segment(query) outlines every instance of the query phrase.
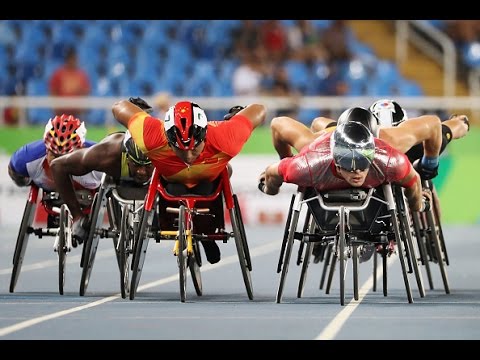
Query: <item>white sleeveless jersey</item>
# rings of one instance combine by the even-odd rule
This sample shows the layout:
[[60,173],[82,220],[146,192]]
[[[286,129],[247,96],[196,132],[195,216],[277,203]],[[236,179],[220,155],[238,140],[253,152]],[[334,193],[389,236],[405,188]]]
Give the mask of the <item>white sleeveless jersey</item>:
[[[43,139],[27,144],[18,149],[12,156],[10,160],[10,165],[14,171],[24,176],[31,178],[33,183],[35,183],[38,187],[48,191],[55,191],[55,185],[53,177],[48,175],[46,171],[48,167],[46,156],[47,151]],[[100,186],[103,172],[94,171],[82,176],[71,176],[76,188],[95,189]],[[86,141],[84,146],[88,147],[96,143],[90,141]]]

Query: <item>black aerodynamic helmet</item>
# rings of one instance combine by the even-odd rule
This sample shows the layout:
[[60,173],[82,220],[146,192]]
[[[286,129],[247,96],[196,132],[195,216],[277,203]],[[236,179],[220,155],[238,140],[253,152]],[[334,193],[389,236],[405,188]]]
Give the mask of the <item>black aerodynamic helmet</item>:
[[144,154],[136,144],[131,136],[130,132],[127,130],[124,137],[123,146],[128,158],[132,160],[135,164],[143,166],[151,164],[151,160]]
[[366,127],[375,136],[377,136],[379,122],[378,118],[365,108],[361,107],[353,107],[344,111],[340,116],[337,121],[337,125],[350,122],[356,122],[360,123]]
[[374,158],[375,152],[375,144],[373,135],[363,124],[356,122],[347,122],[337,126],[330,139],[330,146],[335,164],[347,171],[364,170],[369,167]]
[[369,109],[371,113],[375,115],[379,120],[379,124],[386,126],[397,126],[402,122],[408,119],[406,111],[396,102],[392,100],[388,99],[381,99],[376,101],[371,105]]

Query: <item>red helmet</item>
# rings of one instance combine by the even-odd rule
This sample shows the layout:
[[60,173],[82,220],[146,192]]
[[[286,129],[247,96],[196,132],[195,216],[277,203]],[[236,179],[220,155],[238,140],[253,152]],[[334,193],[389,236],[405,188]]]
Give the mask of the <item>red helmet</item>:
[[49,120],[45,127],[44,137],[44,141],[47,149],[58,155],[66,154],[72,151],[76,148],[81,148],[85,141],[86,130],[84,122],[80,122],[80,120],[72,115],[67,115],[63,114],[60,116],[56,116],[50,119]]
[[166,114],[164,123],[166,135],[169,143],[181,150],[192,150],[201,142],[205,140],[207,127],[207,118],[205,112],[196,103],[185,101],[180,101],[170,108]]

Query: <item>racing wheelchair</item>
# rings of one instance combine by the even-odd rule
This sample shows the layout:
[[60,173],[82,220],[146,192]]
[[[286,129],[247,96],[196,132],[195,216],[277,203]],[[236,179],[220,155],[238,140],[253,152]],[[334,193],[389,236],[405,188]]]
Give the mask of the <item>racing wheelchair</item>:
[[[325,277],[328,272],[327,294],[329,293],[334,272],[338,262],[339,269],[340,304],[343,306],[345,302],[345,289],[347,261],[352,259],[354,300],[359,300],[358,280],[359,258],[364,252],[380,250],[383,260],[383,293],[387,297],[387,256],[392,255],[393,243],[397,248],[408,302],[412,304],[413,298],[408,274],[414,272],[421,298],[425,296],[422,277],[414,245],[406,200],[402,188],[389,184],[367,190],[354,188],[350,189],[320,192],[312,188],[298,188],[297,193],[292,195],[277,269],[277,273],[281,273],[276,299],[277,304],[281,302],[288,269],[295,239],[301,241],[296,264],[302,266],[297,293],[298,298],[302,297],[308,269],[314,246],[318,247],[321,251],[319,255],[324,264],[320,288],[322,288]],[[302,231],[298,229],[301,214],[305,214]],[[373,270],[373,278],[376,279],[376,263]],[[303,204],[307,204],[306,212],[302,212]]]
[[[54,237],[53,251],[58,254],[58,277],[59,293],[63,296],[65,283],[66,269],[66,262],[67,254],[72,250],[72,238],[71,233],[72,217],[68,208],[60,198],[58,193],[46,191],[33,184],[30,189],[20,226],[15,247],[13,259],[13,266],[9,290],[12,294],[14,292],[21,270],[29,238],[32,233],[39,238],[46,236]],[[76,195],[82,207],[83,212],[87,214],[90,212],[95,190],[76,190]],[[47,222],[46,227],[34,227],[34,218],[38,204],[39,194],[41,194],[40,204],[45,210],[47,214]]]
[[[132,276],[130,288],[130,300],[134,299],[136,294],[144,263],[149,239],[154,239],[157,243],[170,240],[174,241],[173,253],[176,257],[179,273],[180,297],[181,302],[186,302],[187,267],[190,271],[192,280],[197,296],[201,296],[203,292],[201,274],[202,261],[199,246],[199,241],[221,241],[226,243],[230,238],[234,238],[242,275],[248,298],[253,300],[253,292],[251,276],[252,265],[242,216],[237,196],[232,192],[227,166],[213,184],[214,190],[205,195],[189,194],[176,195],[172,190],[172,186],[159,177],[155,168],[145,201],[138,232],[135,241],[135,253],[133,259]],[[225,230],[224,208],[228,209],[230,217],[232,232]]]
[[[140,214],[143,208],[143,204],[147,191],[147,187],[139,187],[127,182],[115,182],[111,176],[104,174],[102,178],[101,185],[93,200],[92,210],[88,219],[88,234],[84,245],[81,262],[82,272],[80,286],[80,295],[84,296],[87,290],[100,239],[107,238],[112,238],[116,259],[119,267],[120,277],[120,288],[122,298],[126,298],[130,292],[131,260],[133,256],[135,234],[138,230],[140,219]],[[105,214],[108,219],[105,223]]]

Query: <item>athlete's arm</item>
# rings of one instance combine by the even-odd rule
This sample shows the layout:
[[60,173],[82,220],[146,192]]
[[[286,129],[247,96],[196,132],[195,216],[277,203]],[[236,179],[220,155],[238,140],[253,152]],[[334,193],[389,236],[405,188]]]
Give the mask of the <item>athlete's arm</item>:
[[112,112],[114,117],[119,123],[128,128],[128,123],[132,116],[139,112],[143,111],[141,108],[135,105],[128,100],[122,100],[115,103],[112,107]]
[[70,176],[81,176],[93,171],[105,172],[114,176],[111,171],[115,166],[120,167],[120,154],[121,150],[120,146],[116,146],[109,142],[101,142],[91,147],[76,150],[68,154],[63,155],[55,159],[49,164],[54,178],[57,190],[63,200],[69,208],[75,221],[83,215],[80,204],[77,199],[72,181]]
[[264,105],[258,104],[250,104],[243,109],[236,113],[244,116],[250,121],[253,126],[253,128],[255,128],[260,125],[263,124],[266,118],[266,108]]
[[442,143],[442,134],[441,121],[439,117],[435,115],[426,115],[415,118],[412,118],[403,122],[396,127],[384,128],[380,128],[379,133],[379,138],[385,141],[390,145],[405,154],[409,149],[415,145],[423,142],[424,146],[424,156],[431,157],[431,158],[439,156]]
[[330,118],[322,117],[316,117],[312,122],[310,128],[314,133],[316,132],[320,132],[331,126],[336,126],[336,121]]
[[292,156],[292,153],[291,146],[298,152],[306,145],[313,141],[317,136],[306,126],[302,123],[292,118],[284,116],[285,117],[279,117],[273,118],[270,124],[272,139],[274,147],[279,155],[280,159]]

